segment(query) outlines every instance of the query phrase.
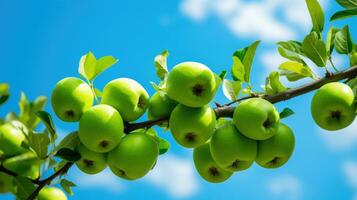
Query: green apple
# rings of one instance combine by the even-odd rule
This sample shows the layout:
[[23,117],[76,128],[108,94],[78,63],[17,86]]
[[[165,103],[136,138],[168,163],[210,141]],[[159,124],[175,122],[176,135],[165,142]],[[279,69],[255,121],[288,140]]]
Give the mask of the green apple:
[[167,94],[170,98],[184,105],[191,107],[201,107],[209,103],[213,98],[218,87],[217,86],[216,79],[214,74],[208,67],[203,64],[195,62],[184,62],[175,66],[170,72],[168,76],[166,84]]
[[210,150],[210,146],[208,142],[194,149],[193,156],[193,158],[196,169],[202,178],[209,182],[216,183],[222,182],[226,180],[231,177],[232,174],[233,173],[222,168],[216,163],[212,157]]
[[153,137],[145,133],[144,130],[138,130],[137,132],[133,132],[125,136],[120,143],[117,148],[112,151],[108,153],[107,160],[109,166],[113,173],[118,176],[125,179],[130,180],[134,180],[142,177],[146,175],[152,168],[156,162],[157,158],[159,154],[159,147],[157,143],[153,138]]
[[41,161],[40,160],[35,153],[31,151],[26,152],[18,155],[7,159],[3,161],[3,167],[17,174],[18,175],[29,177],[29,178],[34,179],[38,178],[40,173],[40,165]]
[[2,156],[0,156],[1,157],[7,157],[15,155],[20,153],[25,150],[21,147],[21,144],[26,140],[25,136],[21,130],[17,128],[12,125],[7,123],[0,126],[0,151],[2,151]]
[[14,187],[13,181],[13,177],[5,173],[1,172],[0,173],[0,195],[1,193],[5,193],[12,192],[13,190],[13,185]]
[[214,110],[207,105],[203,107],[197,108],[193,108],[178,104],[172,112],[169,120],[169,124],[171,132],[176,141],[183,146],[189,148],[194,148],[199,146],[203,144],[210,138],[213,133],[216,123],[216,118]]
[[79,133],[78,131],[79,138],[82,144],[92,151],[100,153],[108,152],[114,149],[119,143],[123,135],[124,130],[124,126],[122,118],[119,112],[112,107],[108,105],[101,104],[92,107],[85,112],[80,120],[79,125]]
[[178,103],[168,97],[165,93],[161,92],[156,92],[150,99],[148,109],[148,118],[151,120],[155,120],[164,118],[169,117],[173,109],[174,109],[177,104]]
[[357,64],[357,52],[353,52],[355,53],[351,53],[349,57],[350,61],[350,66],[356,66]]
[[317,125],[324,129],[329,130],[338,130],[346,127],[354,121],[355,117],[355,113],[356,109],[354,101],[354,95],[352,89],[347,85],[342,83],[336,82],[332,82],[334,83],[329,83],[319,88],[313,97],[311,105],[311,110],[312,116]]
[[67,198],[63,191],[61,189],[53,187],[44,187],[39,193],[37,199],[38,200],[67,200]]
[[60,119],[64,121],[71,122],[79,121],[83,112],[92,106],[94,98],[93,93],[89,85],[80,79],[72,77],[68,77],[63,79],[57,83],[52,93],[51,100],[53,109],[55,113]]
[[269,138],[273,136],[277,132],[279,125],[280,119],[278,111],[275,108],[270,102],[264,99],[258,98],[252,98],[244,101],[238,105],[234,111],[233,118],[234,123],[238,130],[245,136],[251,139],[258,140],[264,140]]
[[272,137],[266,140],[258,141],[258,151],[256,159],[257,164],[265,168],[277,168],[281,166],[287,162],[291,156],[293,152],[295,144],[295,139],[293,131],[286,125],[281,123],[279,127],[278,132]]
[[77,167],[83,172],[89,174],[95,174],[100,172],[105,169],[107,165],[106,160],[106,155],[107,154],[94,152],[85,147],[84,145],[80,144],[77,148],[77,150],[81,156],[81,159],[76,162]]
[[231,122],[232,123],[226,123],[222,126],[216,129],[210,141],[211,154],[213,158],[219,166],[228,171],[232,171],[232,172],[244,170],[248,168],[253,164],[256,157],[257,151],[257,142],[244,136],[236,129],[235,125]]
[[140,117],[144,114],[148,106],[149,102],[149,96],[145,89],[137,82],[135,80],[127,78],[121,78],[110,81],[103,89],[103,94],[101,103],[110,105],[117,109],[120,113],[124,121],[129,122],[134,121]]

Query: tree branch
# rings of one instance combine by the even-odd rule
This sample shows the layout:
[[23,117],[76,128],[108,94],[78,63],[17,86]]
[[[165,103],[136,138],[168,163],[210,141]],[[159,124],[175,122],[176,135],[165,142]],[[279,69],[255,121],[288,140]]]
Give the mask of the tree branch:
[[38,195],[38,194],[42,188],[43,188],[47,185],[51,184],[52,181],[59,176],[60,176],[67,173],[67,171],[71,168],[74,163],[70,162],[67,162],[63,167],[47,178],[43,180],[39,181],[37,188],[32,193],[27,199],[28,200],[34,200]]

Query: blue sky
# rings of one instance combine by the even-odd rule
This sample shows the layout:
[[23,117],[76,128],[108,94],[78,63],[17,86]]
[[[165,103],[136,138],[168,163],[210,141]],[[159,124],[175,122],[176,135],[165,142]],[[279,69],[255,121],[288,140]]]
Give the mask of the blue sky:
[[[0,108],[1,117],[10,110],[18,111],[17,102],[23,90],[31,100],[40,95],[49,96],[56,82],[65,77],[76,76],[79,58],[90,50],[97,56],[112,55],[120,59],[118,64],[102,74],[94,84],[100,89],[110,80],[120,77],[134,78],[144,86],[150,94],[155,93],[149,81],[157,81],[153,64],[153,57],[164,49],[170,50],[169,68],[182,61],[196,61],[204,63],[216,72],[230,68],[232,63],[231,56],[234,51],[245,46],[258,39],[263,39],[262,45],[258,49],[252,72],[252,82],[255,89],[259,90],[269,72],[276,69],[283,59],[278,56],[274,43],[280,40],[301,39],[310,29],[310,20],[303,0],[256,0],[252,1],[234,0],[164,0],[140,1],[74,0],[34,1],[0,0],[0,53],[1,63],[0,81],[11,84],[11,99],[6,105]],[[357,124],[356,120],[349,128],[336,132],[324,132],[313,123],[309,110],[312,93],[276,105],[280,111],[288,105],[297,113],[283,122],[293,128],[296,138],[296,148],[291,160],[284,166],[275,170],[267,170],[255,165],[246,171],[237,173],[224,184],[210,184],[201,179],[194,169],[191,150],[182,148],[175,143],[169,132],[160,132],[161,136],[171,141],[172,147],[168,153],[159,158],[156,168],[145,178],[132,182],[121,180],[107,171],[95,176],[85,175],[75,168],[71,169],[68,178],[78,184],[71,199],[224,199],[232,198],[249,199],[357,199]],[[61,122],[54,116],[57,128],[61,136],[77,128],[77,124]],[[322,0],[328,18],[334,11],[341,9],[334,1]],[[341,28],[345,22],[351,26],[352,35],[357,35],[356,18],[330,24]],[[346,57],[336,56],[335,61],[341,69],[347,65]],[[223,103],[227,101],[219,90],[215,100]],[[0,197],[5,200],[12,199],[8,194]],[[284,81],[289,87],[309,80],[293,84]],[[45,109],[53,114],[49,104]],[[146,120],[145,116],[138,121]],[[323,72],[315,68],[318,73]]]

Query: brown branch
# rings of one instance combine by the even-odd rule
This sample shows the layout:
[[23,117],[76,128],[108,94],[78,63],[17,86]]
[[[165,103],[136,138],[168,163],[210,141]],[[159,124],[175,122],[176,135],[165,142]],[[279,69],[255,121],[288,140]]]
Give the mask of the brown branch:
[[60,176],[67,173],[67,171],[71,168],[74,163],[70,162],[67,162],[63,167],[47,178],[43,180],[39,181],[37,188],[32,193],[27,199],[28,200],[34,200],[37,196],[41,189],[45,187],[47,185],[51,184],[52,181],[59,176]]

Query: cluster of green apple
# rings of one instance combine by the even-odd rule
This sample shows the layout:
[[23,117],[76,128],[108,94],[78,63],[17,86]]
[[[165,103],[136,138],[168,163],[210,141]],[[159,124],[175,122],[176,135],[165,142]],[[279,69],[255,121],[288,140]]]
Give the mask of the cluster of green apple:
[[[16,125],[16,121],[11,123],[5,123],[0,126],[0,153],[1,166],[6,169],[19,176],[27,177],[32,180],[38,179],[40,175],[40,168],[41,162],[34,151],[25,148],[24,144],[28,144],[28,138],[24,129],[20,130]],[[39,193],[38,200],[65,200],[67,199],[65,195],[62,190],[52,187],[44,187]],[[14,183],[14,177],[10,175],[0,171],[0,193],[7,193],[11,192],[15,193],[18,189]]]
[[168,126],[177,143],[188,148],[194,148],[194,161],[198,172],[206,180],[212,182],[220,182],[226,180],[233,172],[247,169],[255,161],[263,167],[272,168],[282,166],[290,157],[294,148],[294,134],[287,126],[280,123],[279,114],[271,103],[259,98],[253,98],[240,103],[234,113],[233,121],[217,123],[215,112],[209,105],[220,85],[218,78],[207,66],[196,62],[185,62],[177,65],[169,72],[165,80],[165,92],[161,91],[156,92],[150,99],[144,88],[134,80],[126,78],[119,78],[108,83],[104,88],[100,104],[93,106],[94,96],[92,89],[88,84],[77,78],[65,78],[57,84],[52,94],[52,106],[57,116],[64,121],[79,121],[78,135],[81,143],[76,149],[81,154],[81,159],[75,163],[81,171],[90,174],[95,174],[105,169],[108,165],[114,174],[124,179],[133,180],[145,176],[155,165],[159,152],[158,144],[148,131],[141,129],[125,134],[124,124],[137,120],[147,111],[149,119],[154,120],[169,118]]

